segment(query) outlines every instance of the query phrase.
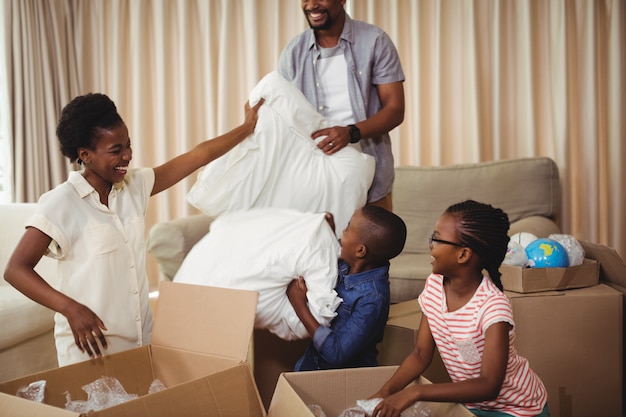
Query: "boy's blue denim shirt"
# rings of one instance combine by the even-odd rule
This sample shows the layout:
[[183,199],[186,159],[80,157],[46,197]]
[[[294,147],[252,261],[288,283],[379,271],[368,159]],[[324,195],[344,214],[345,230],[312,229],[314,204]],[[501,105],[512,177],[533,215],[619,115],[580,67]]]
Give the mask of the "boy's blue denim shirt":
[[390,298],[389,275],[389,263],[385,266],[355,274],[349,274],[349,267],[343,260],[339,260],[338,267],[338,280],[335,289],[343,301],[337,309],[337,315],[332,321],[330,327],[320,326],[315,333],[312,342],[307,348],[304,355],[297,363],[295,367],[296,371],[374,366],[378,365],[377,357],[378,353],[376,345],[382,340],[389,312]]

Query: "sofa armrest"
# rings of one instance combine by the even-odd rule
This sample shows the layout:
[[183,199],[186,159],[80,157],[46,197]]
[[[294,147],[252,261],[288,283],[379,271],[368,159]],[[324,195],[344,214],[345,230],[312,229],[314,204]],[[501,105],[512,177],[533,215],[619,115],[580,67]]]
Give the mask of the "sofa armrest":
[[187,254],[198,241],[209,232],[211,222],[214,219],[204,214],[197,214],[155,224],[149,231],[147,241],[147,251],[158,261],[159,269],[164,278],[168,280],[172,280]]

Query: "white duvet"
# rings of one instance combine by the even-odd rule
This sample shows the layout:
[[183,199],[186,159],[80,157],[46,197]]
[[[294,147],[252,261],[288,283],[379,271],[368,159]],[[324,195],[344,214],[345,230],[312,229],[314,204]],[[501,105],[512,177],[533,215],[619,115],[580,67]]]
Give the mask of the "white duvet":
[[313,132],[330,125],[328,121],[321,116],[298,89],[275,71],[265,76],[253,89],[249,96],[249,102],[254,105],[262,96],[265,100],[259,111],[259,117],[254,134],[247,138],[225,155],[204,167],[186,198],[189,203],[208,215],[215,217],[223,213],[257,207],[272,207],[289,208],[309,212],[331,212],[334,216],[338,235],[344,229],[355,210],[365,205],[368,191],[374,176],[375,163],[373,158],[352,147],[347,147],[330,156],[324,154],[310,137]]
[[337,260],[341,249],[335,235],[324,218],[324,213],[306,213],[288,209],[259,208],[224,214],[213,221],[209,232],[191,249],[174,278],[175,282],[257,291],[259,296],[254,327],[266,329],[286,340],[302,339],[309,336],[292,307],[286,294],[286,289],[291,280],[301,275],[305,278],[308,290],[307,295],[310,310],[320,324],[329,325],[341,300],[334,290],[337,278]]

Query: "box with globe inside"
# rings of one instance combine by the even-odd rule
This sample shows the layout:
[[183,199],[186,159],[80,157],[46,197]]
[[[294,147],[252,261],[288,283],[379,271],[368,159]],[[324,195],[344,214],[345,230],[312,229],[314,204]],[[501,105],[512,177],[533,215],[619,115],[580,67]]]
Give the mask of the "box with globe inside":
[[584,258],[584,251],[578,241],[569,235],[551,235],[547,238],[537,238],[530,234],[521,234],[511,236],[506,258],[500,268],[502,284],[505,290],[524,293],[591,287],[599,284],[599,264],[596,260]]

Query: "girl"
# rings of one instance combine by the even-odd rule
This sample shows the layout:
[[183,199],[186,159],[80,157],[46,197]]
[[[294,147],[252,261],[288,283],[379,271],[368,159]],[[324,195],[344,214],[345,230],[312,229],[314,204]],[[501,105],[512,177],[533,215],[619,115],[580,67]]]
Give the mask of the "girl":
[[[396,417],[416,401],[439,401],[464,403],[476,416],[549,416],[546,390],[540,379],[530,368],[527,360],[517,354],[513,343],[515,337],[511,303],[502,290],[499,267],[505,256],[509,239],[507,235],[509,223],[506,213],[489,205],[469,200],[450,206],[441,216],[429,241],[433,273],[427,279],[424,290],[418,299],[423,314],[414,350],[403,362],[395,373],[372,398],[383,398],[371,414],[378,417]],[[430,365],[436,346],[453,382],[449,383],[407,386]],[[483,275],[483,270],[487,270],[488,276]]]
[[[129,169],[132,152],[128,130],[112,101],[103,94],[89,94],[75,98],[63,109],[57,131],[63,155],[83,166],[83,170],[70,172],[68,180],[42,196],[36,212],[29,221],[25,232],[6,266],[4,277],[12,285],[31,299],[55,311],[55,339],[59,364],[63,366],[101,355],[104,348],[109,354],[150,343],[152,320],[148,297],[148,285],[145,268],[144,221],[149,197],[170,187],[199,168],[222,155],[253,133],[262,99],[253,109],[246,102],[244,123],[222,136],[203,142],[191,150],[155,168]],[[34,269],[44,254],[59,259],[60,290],[51,287]]]

